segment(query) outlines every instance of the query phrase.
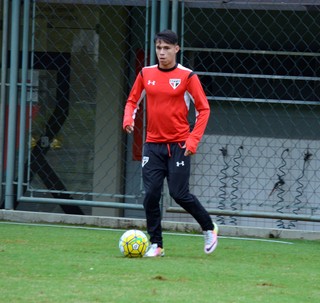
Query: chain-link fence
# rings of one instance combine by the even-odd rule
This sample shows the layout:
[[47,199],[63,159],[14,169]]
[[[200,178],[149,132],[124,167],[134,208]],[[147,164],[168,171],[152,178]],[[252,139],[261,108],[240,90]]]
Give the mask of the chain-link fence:
[[[181,38],[179,61],[199,74],[213,112],[198,152],[193,158],[193,168],[190,184],[192,190],[220,224],[319,230],[319,199],[320,193],[318,167],[320,163],[319,144],[319,81],[320,11],[317,1],[253,1],[35,1],[30,4],[28,87],[25,162],[17,168],[24,171],[22,193],[15,208],[60,212],[100,214],[135,217],[145,217],[142,208],[143,191],[140,162],[144,130],[143,108],[138,115],[133,136],[126,136],[121,128],[124,103],[139,68],[153,61],[152,34],[167,22],[167,27],[176,28]],[[163,217],[168,220],[193,221],[175,205],[164,188],[163,201]],[[8,149],[4,147],[4,166],[7,170],[6,155]],[[196,117],[190,112],[190,124]],[[4,186],[8,186],[4,175]]]
[[[210,209],[234,212],[255,212],[255,216],[271,213],[282,218],[258,221],[261,226],[288,228],[308,228],[306,224],[298,223],[294,220],[282,220],[287,215],[294,214],[299,215],[304,214],[310,216],[319,214],[319,184],[318,180],[319,132],[319,23],[320,19],[319,8],[309,1],[263,1],[263,4],[258,1],[230,1],[225,7],[216,1],[206,2],[200,1],[185,9],[185,22],[183,63],[189,66],[199,74],[211,104],[213,113],[201,149],[195,158],[194,172],[192,184],[195,192]],[[231,215],[227,217],[218,215],[219,224],[244,225],[257,225],[257,219],[246,219]]]
[[[55,5],[47,3],[37,3],[35,15],[35,56],[39,69],[39,99],[36,105],[39,109],[37,115],[33,120],[31,132],[36,147],[40,147],[40,154],[46,154],[42,162],[47,162],[52,169],[52,174],[48,175],[47,166],[43,171],[43,178],[39,178],[39,172],[30,182],[30,190],[38,193],[44,184],[44,179],[50,179],[50,186],[43,191],[53,190],[52,194],[60,195],[62,189],[63,197],[83,200],[122,202],[126,198],[136,198],[136,193],[126,194],[126,151],[125,140],[121,127],[124,104],[135,68],[135,58],[137,53],[144,50],[145,14],[145,7],[137,7],[102,5]],[[42,167],[46,163],[39,163],[38,155],[34,155],[35,147],[31,153],[31,160],[34,156],[36,164]],[[53,64],[53,71],[48,65]],[[60,99],[56,94],[61,94]]]

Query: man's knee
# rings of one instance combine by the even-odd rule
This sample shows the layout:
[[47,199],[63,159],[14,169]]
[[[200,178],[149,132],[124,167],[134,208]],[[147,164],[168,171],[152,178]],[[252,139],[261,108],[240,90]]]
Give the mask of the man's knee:
[[151,191],[153,190],[149,190],[145,192],[144,203],[144,208],[152,206],[159,204],[159,203],[161,196],[161,192]]
[[179,205],[185,201],[187,201],[191,199],[189,198],[193,199],[188,191],[179,191],[173,190],[169,192],[170,195]]

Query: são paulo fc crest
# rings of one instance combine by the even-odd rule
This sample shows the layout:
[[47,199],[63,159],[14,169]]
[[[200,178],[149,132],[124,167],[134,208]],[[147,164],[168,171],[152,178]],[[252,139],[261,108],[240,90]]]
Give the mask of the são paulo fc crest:
[[181,81],[181,79],[169,79],[169,82],[173,89],[175,89],[180,85]]
[[149,157],[145,156],[144,156],[142,160],[142,167],[144,167],[147,163],[149,161]]

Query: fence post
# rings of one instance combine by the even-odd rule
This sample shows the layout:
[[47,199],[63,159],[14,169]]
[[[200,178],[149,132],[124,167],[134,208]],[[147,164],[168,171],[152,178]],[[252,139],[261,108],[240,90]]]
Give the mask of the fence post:
[[150,65],[151,65],[155,64],[156,60],[155,57],[155,53],[154,38],[156,30],[157,9],[157,2],[156,0],[152,0],[151,17],[151,21],[150,40]]
[[172,11],[171,28],[172,30],[177,33],[178,31],[178,7],[179,3],[178,0],[173,0],[172,3]]
[[19,65],[18,67],[19,47],[19,24],[18,20],[20,20],[19,11],[20,13],[20,0],[13,0],[12,3],[11,31],[11,45],[10,68],[10,78],[9,101],[8,129],[7,138],[8,138],[7,151],[6,179],[5,196],[5,209],[13,209],[14,205],[13,197],[14,195],[14,183],[15,152],[16,132],[16,123],[17,101],[17,89],[18,73]]
[[3,19],[2,42],[2,56],[1,63],[2,61],[1,78],[1,82],[0,113],[0,204],[2,204],[2,185],[4,170],[4,161],[3,163],[4,155],[4,142],[5,124],[5,120],[6,90],[7,68],[8,46],[8,24],[9,20],[8,15],[9,4],[9,0],[5,0],[3,6]]
[[21,196],[23,191],[22,186],[23,188],[24,172],[24,167],[25,149],[23,148],[25,145],[25,141],[26,119],[26,113],[27,91],[28,64],[28,55],[29,47],[28,49],[29,33],[29,22],[30,4],[30,0],[24,0],[23,33],[22,56],[22,69],[21,92],[20,120],[19,143],[19,147],[18,174],[17,199]]
[[168,24],[169,6],[169,0],[163,0],[161,1],[160,16],[160,29],[161,31],[166,29],[168,28]]

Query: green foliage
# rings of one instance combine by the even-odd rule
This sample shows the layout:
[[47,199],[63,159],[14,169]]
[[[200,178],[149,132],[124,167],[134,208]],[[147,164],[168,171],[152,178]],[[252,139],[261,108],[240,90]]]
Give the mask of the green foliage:
[[164,239],[166,256],[162,258],[145,258],[131,259],[122,257],[118,248],[118,242],[123,231],[30,225],[20,225],[0,223],[0,285],[1,295],[0,302],[31,302],[40,303],[62,302],[67,303],[120,302],[198,302],[249,303],[266,302],[293,303],[318,302],[320,295],[320,268],[319,255],[320,243],[316,241],[290,241],[291,243],[252,241],[220,237],[218,249],[211,255],[205,255],[203,251],[203,239],[194,235],[184,236],[165,234]]

